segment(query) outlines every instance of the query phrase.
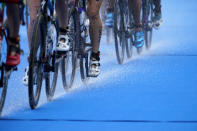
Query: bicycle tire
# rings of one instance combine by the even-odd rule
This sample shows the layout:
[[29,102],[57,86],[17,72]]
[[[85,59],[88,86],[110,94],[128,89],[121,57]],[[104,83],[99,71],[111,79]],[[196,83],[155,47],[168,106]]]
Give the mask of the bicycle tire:
[[134,41],[133,36],[128,37],[130,38],[127,37],[126,39],[126,43],[125,41],[126,48],[127,58],[131,58],[133,54],[133,45]]
[[1,88],[0,86],[0,90],[2,90],[0,96],[0,115],[1,117],[2,113],[5,101],[7,92],[8,78],[4,76],[5,72],[5,67],[4,66],[0,67],[2,68],[0,73],[1,75],[0,79],[1,78],[3,77],[2,86]]
[[[58,75],[58,69],[59,65],[57,62],[54,66],[54,71],[51,72],[54,72],[52,76],[52,78],[51,77],[50,79],[51,73],[50,72],[46,73],[45,79],[45,83],[46,89],[47,100],[50,101],[53,99],[55,93],[57,81]],[[52,79],[52,83],[51,84],[51,79]]]
[[84,84],[87,84],[89,80],[89,74],[88,76],[89,66],[90,52],[89,50],[86,54],[87,55],[83,58],[80,58],[80,71],[81,79]]
[[[125,24],[124,25],[128,27],[125,27],[126,32],[125,33],[125,42],[126,48],[127,58],[131,58],[133,54],[134,37],[134,34],[132,30],[134,24],[134,20],[131,14],[131,12],[129,8],[128,9],[128,5],[126,9],[125,7],[125,13],[124,13],[125,15],[124,20]],[[127,3],[129,2],[125,3],[125,4],[129,4]]]
[[[51,24],[52,25],[48,24],[52,27],[50,28],[53,28],[53,32],[55,36],[50,36],[53,40],[52,39],[53,43],[46,43],[47,47],[46,45],[47,51],[46,53],[47,57],[47,63],[45,64],[45,68],[47,68],[45,74],[45,82],[46,92],[47,100],[50,101],[53,99],[55,93],[57,81],[58,75],[59,65],[60,64],[55,62],[56,55],[55,51],[53,51],[58,39],[58,29],[57,20],[55,21],[50,20]],[[49,27],[47,26],[46,32],[47,31]],[[46,37],[48,36],[45,36],[45,40],[46,42]],[[53,37],[55,38],[52,38]]]
[[[66,91],[71,88],[72,88],[75,78],[76,71],[77,65],[77,54],[75,53],[70,54],[73,56],[68,56],[69,54],[69,52],[67,52],[67,56],[64,58],[63,59],[61,64],[62,72],[62,78],[63,86]],[[69,62],[71,58],[72,64],[71,62],[72,66],[71,72],[67,72],[69,71]]]
[[[63,86],[65,90],[66,91],[71,88],[72,88],[75,78],[76,71],[77,67],[77,58],[78,54],[77,56],[76,46],[76,42],[78,42],[78,38],[75,35],[77,30],[76,29],[75,12],[76,11],[73,11],[69,13],[69,30],[68,34],[69,36],[72,40],[71,49],[67,52],[66,53],[66,57],[63,58],[61,64],[61,70]],[[69,72],[70,71],[72,72]]]
[[[125,53],[125,37],[124,22],[121,20],[124,20],[124,15],[122,10],[123,8],[123,4],[121,2],[123,1],[117,0],[116,0],[115,4],[115,8],[116,10],[114,12],[114,34],[115,44],[115,48],[117,60],[119,64],[123,64]],[[120,25],[120,29],[118,29],[118,27],[116,26]],[[118,15],[120,15],[120,18],[118,19]],[[120,23],[118,23],[118,20],[119,20]],[[118,38],[119,36],[119,40]]]
[[[30,51],[30,55],[29,72],[28,90],[29,98],[29,102],[31,109],[36,109],[39,101],[41,90],[42,83],[43,79],[43,65],[41,62],[42,59],[44,54],[43,44],[40,44],[40,40],[39,40],[42,36],[41,28],[42,24],[44,21],[44,16],[41,14],[39,14],[36,19],[33,29],[33,32],[31,40],[31,44],[32,46]],[[34,85],[36,89],[34,93]],[[39,53],[38,57],[37,54],[37,53]],[[39,51],[40,48],[40,53]]]
[[91,44],[86,43],[86,38],[82,36],[81,35],[82,30],[81,32],[80,28],[79,13],[77,11],[75,16],[76,24],[76,37],[75,39],[81,40],[76,42],[80,42],[78,44],[79,50],[78,48],[79,54],[80,74],[82,82],[85,84],[87,84],[89,80],[89,78],[90,78],[88,73],[89,71],[89,62],[92,49],[92,48]]
[[153,31],[152,33],[153,28],[152,30],[152,25],[148,24],[151,23],[152,23],[153,13],[153,9],[151,4],[152,4],[150,0],[146,0],[146,4],[144,5],[147,6],[143,8],[143,17],[144,21],[143,19],[144,25],[144,35],[146,48],[147,50],[151,48],[152,42],[152,37]]

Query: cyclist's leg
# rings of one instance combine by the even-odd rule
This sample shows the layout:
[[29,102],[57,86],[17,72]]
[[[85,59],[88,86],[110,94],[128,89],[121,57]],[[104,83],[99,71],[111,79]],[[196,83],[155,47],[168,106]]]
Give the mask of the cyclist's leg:
[[155,11],[157,12],[161,12],[161,0],[153,0],[153,4],[155,5]]
[[32,36],[34,23],[36,19],[36,17],[40,9],[40,4],[41,0],[29,0],[28,3],[29,8],[30,12],[30,23],[28,27],[28,37],[29,45],[29,49],[31,49],[31,38]]
[[89,0],[88,3],[88,8],[87,8],[89,20],[90,20],[90,26],[89,31],[92,47],[93,47],[91,57],[89,73],[90,76],[98,76],[100,72],[100,65],[99,60],[100,62],[99,51],[100,43],[102,31],[102,23],[99,14],[100,7],[102,3],[102,0]]
[[68,23],[67,18],[68,17],[67,10],[68,9],[67,0],[56,0],[56,6],[55,4],[56,8],[56,11],[58,19],[60,29],[61,28],[66,28]]
[[108,5],[107,10],[109,11],[113,11],[115,2],[115,0],[108,0]]
[[13,66],[15,66],[19,64],[20,62],[20,53],[19,36],[20,19],[19,13],[19,9],[18,4],[6,4],[7,8],[8,27],[9,28],[8,45],[8,52],[7,57],[6,64]]
[[[31,49],[31,39],[33,31],[34,24],[36,19],[36,17],[40,9],[40,4],[41,0],[30,0],[28,1],[28,5],[30,12],[30,23],[28,27],[28,31],[26,32],[28,32],[28,36],[29,50]],[[29,79],[28,74],[29,70],[29,66],[28,65],[25,69],[25,74],[22,80],[23,84],[27,86],[28,84],[28,77]]]
[[158,28],[159,28],[162,22],[161,9],[161,0],[153,0],[154,6],[155,6],[154,10],[154,14],[155,14],[153,19],[155,23],[155,27]]
[[141,4],[142,6],[141,2],[143,1],[139,0],[128,0],[129,4],[129,6],[131,9],[133,15],[136,28],[135,34],[135,38],[134,45],[137,47],[142,47],[144,43],[144,36],[142,28],[141,17]]
[[142,25],[141,20],[141,0],[128,0],[129,4],[130,7],[134,18],[135,23],[137,27],[136,29],[140,31],[141,29],[140,25]]
[[68,5],[67,0],[56,0],[56,9],[59,25],[59,35],[58,42],[56,48],[57,51],[68,51],[70,47],[69,38],[67,35],[67,31],[68,19],[68,12],[67,14]]
[[91,43],[93,47],[93,52],[97,53],[98,51],[99,53],[100,42],[102,30],[102,23],[100,18],[99,11],[102,1],[103,0],[89,0],[88,7],[88,9],[87,9],[90,22],[90,31],[89,29],[90,35]]

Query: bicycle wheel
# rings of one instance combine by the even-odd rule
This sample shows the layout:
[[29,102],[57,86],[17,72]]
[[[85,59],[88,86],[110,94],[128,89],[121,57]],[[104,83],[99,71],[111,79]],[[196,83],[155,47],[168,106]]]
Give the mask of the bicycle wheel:
[[[0,116],[1,116],[3,109],[6,97],[7,91],[8,81],[9,77],[6,73],[6,65],[4,63],[6,60],[7,48],[7,44],[5,41],[4,43],[2,39],[1,41],[0,42]],[[6,19],[3,24],[5,31],[6,35],[8,35],[9,34],[9,30],[8,26],[7,19]],[[2,29],[0,32],[1,38],[3,38],[3,36],[5,36],[4,32],[3,31]]]
[[116,0],[115,4],[114,17],[114,33],[115,43],[115,47],[117,59],[119,64],[123,64],[125,52],[125,36],[124,23],[123,19],[124,21],[123,6],[123,1],[119,0]]
[[1,77],[0,86],[0,116],[1,116],[5,101],[6,97],[7,89],[8,82],[8,78],[6,77],[5,76],[5,67],[6,66],[2,65],[0,71],[0,79]]
[[55,50],[56,45],[58,37],[58,33],[57,29],[58,29],[56,22],[51,20],[52,21],[49,21],[47,25],[47,36],[45,37],[46,45],[47,45],[46,48],[47,63],[45,65],[45,78],[46,92],[47,98],[50,102],[52,100],[56,89],[57,79],[58,75],[59,63],[57,62],[55,62],[56,54],[54,50]]
[[131,14],[131,12],[127,5],[129,5],[127,0],[124,4],[125,4],[125,8],[124,12],[125,11],[124,13],[125,17],[124,17],[125,33],[125,42],[126,48],[127,58],[131,58],[133,54],[134,37],[134,34],[132,30],[133,28],[134,30],[134,20]]
[[52,71],[46,71],[45,80],[46,80],[45,85],[46,83],[46,93],[48,101],[51,101],[52,100],[55,93],[57,81],[58,75],[59,63],[57,63],[53,62],[53,58],[55,57],[53,54],[52,57],[51,55],[49,59],[48,57],[49,62],[48,60],[48,64],[52,66],[51,69],[52,67]]
[[74,82],[76,72],[77,64],[77,58],[76,43],[78,40],[78,39],[75,34],[76,34],[76,24],[75,17],[75,13],[74,11],[69,13],[69,26],[67,27],[69,27],[68,31],[69,29],[68,35],[71,42],[71,48],[67,53],[66,51],[66,55],[63,59],[61,63],[61,67],[62,79],[64,89],[67,90],[72,87],[72,86]]
[[152,23],[153,13],[152,2],[151,4],[150,0],[146,0],[144,4],[145,7],[143,7],[143,16],[144,30],[144,34],[146,49],[150,49],[151,48],[152,40],[152,29],[153,31],[152,27]]
[[31,42],[32,48],[31,46],[30,55],[29,72],[28,92],[29,94],[29,102],[31,109],[35,109],[37,107],[40,96],[42,83],[43,79],[44,65],[42,64],[44,53],[44,40],[42,39],[44,35],[44,31],[43,33],[42,30],[44,27],[44,18],[42,14],[39,14],[36,19],[34,26],[33,31]]
[[76,72],[77,64],[77,54],[71,51],[67,52],[65,59],[64,57],[61,64],[62,72],[62,76],[63,86],[65,90],[67,90],[71,88],[74,82]]
[[89,80],[88,72],[89,70],[89,64],[90,60],[89,62],[90,58],[91,52],[91,46],[89,46],[89,49],[87,46],[87,50],[85,52],[84,57],[80,58],[80,71],[81,79],[84,84],[87,84]]
[[129,37],[127,33],[126,35],[126,39],[125,42],[126,48],[127,58],[131,58],[133,54],[133,47],[134,39],[131,33],[128,34],[130,34]]
[[[87,38],[86,34],[88,30],[87,28],[89,27],[84,26],[83,30],[81,30],[80,25],[79,17],[79,13],[77,11],[75,14],[76,34],[76,38],[75,36],[76,41],[76,45],[78,49],[79,63],[80,69],[80,73],[81,79],[84,84],[87,84],[89,80],[89,74],[88,76],[89,68],[89,62],[92,49],[92,48],[91,44],[86,42]],[[83,34],[84,35],[81,35],[81,31]]]

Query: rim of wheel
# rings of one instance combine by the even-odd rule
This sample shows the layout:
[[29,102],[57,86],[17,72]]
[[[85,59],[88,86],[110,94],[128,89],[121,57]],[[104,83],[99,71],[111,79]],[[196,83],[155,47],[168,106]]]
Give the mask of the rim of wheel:
[[121,9],[119,1],[117,0],[115,6],[116,8],[114,16],[114,30],[115,46],[117,59],[119,64],[123,64],[125,52],[125,37],[124,22],[122,20],[124,16],[123,15],[121,12],[120,7]]

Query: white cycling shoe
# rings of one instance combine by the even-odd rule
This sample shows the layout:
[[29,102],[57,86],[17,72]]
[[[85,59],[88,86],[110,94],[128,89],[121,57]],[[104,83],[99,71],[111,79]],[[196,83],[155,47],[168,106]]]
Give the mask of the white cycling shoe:
[[28,86],[28,81],[29,77],[28,73],[29,75],[29,66],[25,68],[25,75],[22,80],[23,84],[26,86]]
[[90,59],[89,68],[88,73],[89,77],[97,77],[100,73],[100,52],[96,53],[94,53],[92,52]]
[[88,74],[90,77],[97,77],[100,73],[100,62],[96,60],[90,60],[90,62]]
[[58,40],[58,42],[56,46],[56,51],[69,51],[70,49],[70,41],[68,35],[59,35]]

